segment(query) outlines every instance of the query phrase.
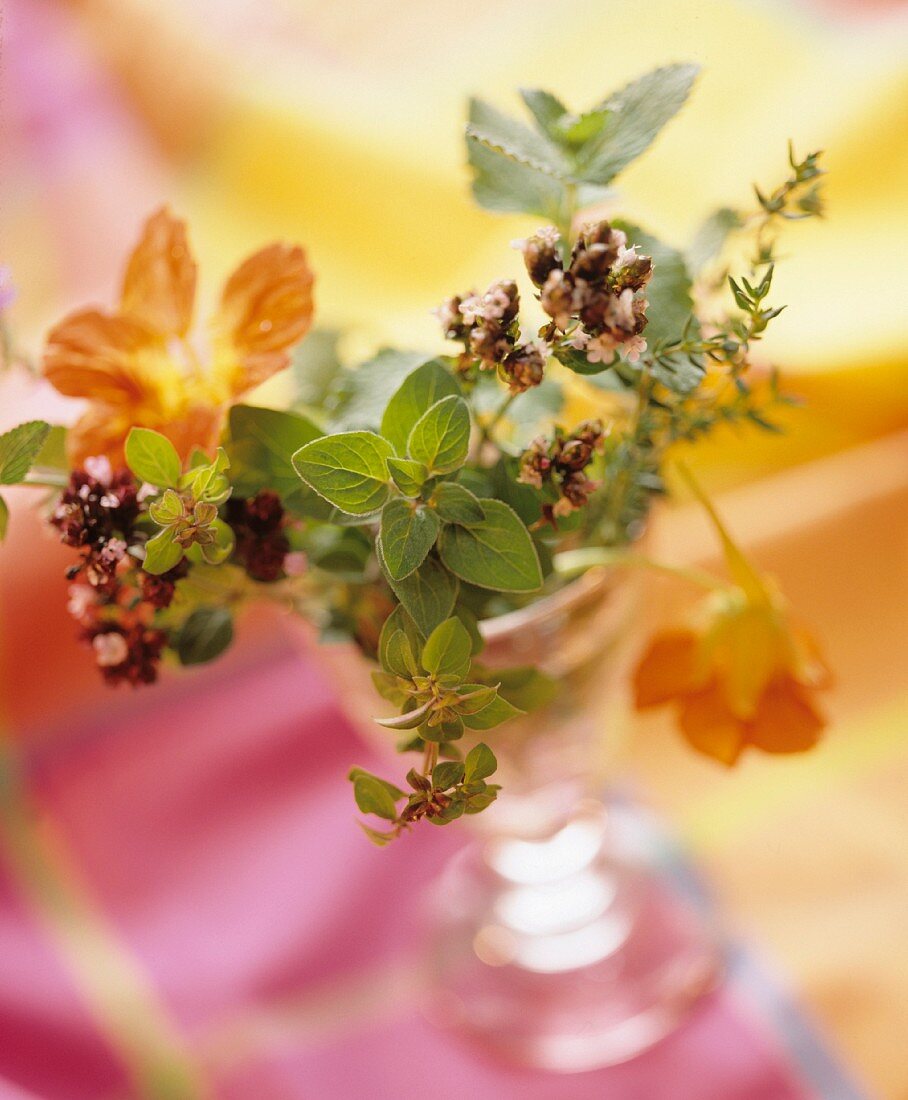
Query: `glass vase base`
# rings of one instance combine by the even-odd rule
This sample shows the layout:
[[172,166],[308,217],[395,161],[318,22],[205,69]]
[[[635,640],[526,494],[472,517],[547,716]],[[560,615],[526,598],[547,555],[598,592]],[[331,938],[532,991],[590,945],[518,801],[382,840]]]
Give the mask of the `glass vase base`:
[[640,831],[624,830],[632,843],[621,848],[615,812],[593,804],[577,814],[559,831],[542,840],[501,839],[473,846],[457,855],[441,879],[435,898],[437,985],[432,998],[431,1017],[480,1044],[490,1054],[510,1062],[557,1072],[582,1072],[633,1059],[677,1028],[701,999],[719,983],[723,969],[717,937],[704,910],[640,844]]

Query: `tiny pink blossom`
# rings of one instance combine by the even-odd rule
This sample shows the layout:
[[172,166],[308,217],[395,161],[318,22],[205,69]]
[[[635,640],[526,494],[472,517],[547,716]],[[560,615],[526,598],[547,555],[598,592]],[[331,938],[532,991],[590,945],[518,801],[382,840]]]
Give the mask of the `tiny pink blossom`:
[[126,640],[120,633],[106,633],[95,636],[92,642],[96,657],[97,664],[101,667],[113,667],[121,664],[127,659],[129,652]]
[[647,343],[645,339],[640,335],[634,335],[627,340],[621,347],[622,354],[629,362],[634,363],[638,361],[642,353],[646,351]]
[[308,561],[306,555],[302,552],[298,551],[294,551],[287,554],[284,559],[283,568],[287,576],[295,578],[304,575],[308,567]]
[[84,466],[86,473],[91,477],[103,485],[108,485],[111,480],[113,472],[111,464],[109,460],[106,456],[92,456],[85,459]]
[[79,622],[84,622],[90,618],[94,605],[94,591],[89,585],[79,584],[69,586],[69,597],[67,605],[67,609],[70,615]]

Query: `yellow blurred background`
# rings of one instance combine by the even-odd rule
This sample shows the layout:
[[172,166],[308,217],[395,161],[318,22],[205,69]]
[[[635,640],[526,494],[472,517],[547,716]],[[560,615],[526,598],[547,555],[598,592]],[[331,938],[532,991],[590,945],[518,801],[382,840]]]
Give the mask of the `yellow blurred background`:
[[[125,256],[145,215],[163,200],[188,220],[207,298],[241,257],[275,236],[304,243],[316,268],[318,323],[345,330],[343,349],[354,358],[387,341],[432,350],[440,346],[430,309],[446,295],[516,270],[509,241],[537,223],[480,211],[470,200],[461,131],[469,93],[514,107],[519,84],[549,88],[578,109],[661,62],[693,60],[703,66],[692,100],[645,157],[620,177],[620,210],[680,247],[715,206],[749,204],[751,181],[771,186],[784,175],[787,139],[801,152],[824,149],[828,216],[790,228],[773,287],[787,308],[762,350],[809,406],[790,415],[784,437],[726,434],[696,452],[694,462],[722,498],[732,526],[824,635],[839,681],[829,739],[815,755],[798,761],[751,761],[731,777],[689,754],[658,721],[639,722],[628,756],[649,798],[665,810],[711,871],[730,916],[765,945],[871,1087],[894,1100],[908,1097],[903,1048],[908,961],[904,932],[908,908],[908,340],[908,6],[903,2],[760,2],[756,0],[491,0],[462,6],[414,0],[327,3],[302,0],[8,0],[3,9],[0,261],[11,266],[19,293],[9,317],[21,349],[35,356],[45,328],[73,306],[113,301]],[[95,690],[63,610],[62,553],[39,536],[19,494],[11,541],[0,552],[2,707],[13,728],[35,730],[45,717],[86,702]],[[676,561],[712,560],[703,521],[682,509],[658,521],[656,541]],[[77,410],[18,377],[0,387],[0,428],[39,408],[72,418]],[[678,609],[678,596],[660,587],[654,619],[666,619]],[[35,592],[44,594],[36,630]]]

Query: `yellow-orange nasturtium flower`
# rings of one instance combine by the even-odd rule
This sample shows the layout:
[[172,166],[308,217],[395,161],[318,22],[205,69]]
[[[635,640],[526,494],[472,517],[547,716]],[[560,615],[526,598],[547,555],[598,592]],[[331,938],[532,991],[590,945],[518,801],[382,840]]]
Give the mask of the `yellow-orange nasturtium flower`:
[[89,456],[107,456],[115,463],[122,462],[124,441],[133,425],[154,429],[168,436],[185,459],[195,446],[209,452],[215,447],[228,406],[290,363],[288,349],[305,335],[311,325],[313,276],[301,247],[280,243],[271,244],[246,259],[227,280],[211,325],[210,356],[203,366],[190,342],[197,269],[187,239],[185,224],[163,207],[150,216],[127,264],[118,309],[112,313],[89,307],[69,315],[49,332],[44,357],[44,374],[64,395],[89,399],[89,408],[67,436],[71,460],[76,464]]
[[689,627],[665,631],[652,641],[635,671],[634,684],[637,707],[641,709],[673,703],[680,729],[694,747],[728,765],[734,764],[748,745],[773,754],[805,751],[815,745],[826,722],[814,699],[815,691],[829,685],[830,674],[811,636],[793,620],[787,602],[771,580],[757,573],[734,543],[710,504],[694,486],[713,520],[722,541],[727,568],[733,583],[710,593],[697,610]]

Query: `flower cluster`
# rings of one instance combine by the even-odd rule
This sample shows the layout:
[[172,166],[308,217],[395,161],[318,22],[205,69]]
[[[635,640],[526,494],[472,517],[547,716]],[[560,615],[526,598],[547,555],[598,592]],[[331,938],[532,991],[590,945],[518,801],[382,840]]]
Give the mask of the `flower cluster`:
[[285,521],[285,509],[278,494],[269,490],[262,490],[255,497],[248,499],[233,498],[227,502],[226,518],[236,537],[235,557],[244,567],[251,578],[261,582],[274,582],[285,576],[285,563],[290,550],[290,543],[284,531]]
[[462,374],[467,374],[475,367],[488,371],[495,370],[512,393],[518,394],[540,384],[543,379],[547,350],[535,342],[521,343],[518,320],[519,294],[514,281],[498,281],[483,294],[472,293],[465,297],[454,297],[447,300],[435,311],[441,322],[445,337],[463,342],[465,348],[457,367]]
[[173,599],[176,582],[188,572],[184,560],[168,573],[154,577],[143,571],[134,552],[143,542],[135,526],[144,509],[138,484],[127,469],[113,470],[107,458],[89,459],[73,473],[51,517],[51,523],[59,530],[62,543],[81,550],[80,560],[66,572],[72,583],[68,608],[82,629],[82,638],[93,646],[97,666],[109,683],[126,682],[135,685],[154,682],[161,653],[167,641],[166,633],[149,625],[155,611],[168,607]]
[[605,436],[603,423],[599,420],[588,420],[580,423],[568,434],[557,428],[552,440],[540,435],[521,455],[518,481],[540,490],[547,486],[555,490],[557,500],[543,504],[543,520],[554,524],[555,520],[585,506],[598,484],[588,478],[585,472],[596,454],[602,452]]
[[652,275],[652,259],[637,253],[636,246],[627,247],[627,234],[604,221],[583,226],[572,249],[569,266],[565,269],[559,250],[559,235],[553,227],[544,228],[526,240],[514,243],[522,251],[529,276],[540,291],[540,303],[552,321],[543,334],[550,341],[557,339],[559,333],[569,336],[567,346],[584,353],[589,363],[610,363],[619,352],[633,363],[647,347],[642,334],[646,321],[647,302],[642,293]]

